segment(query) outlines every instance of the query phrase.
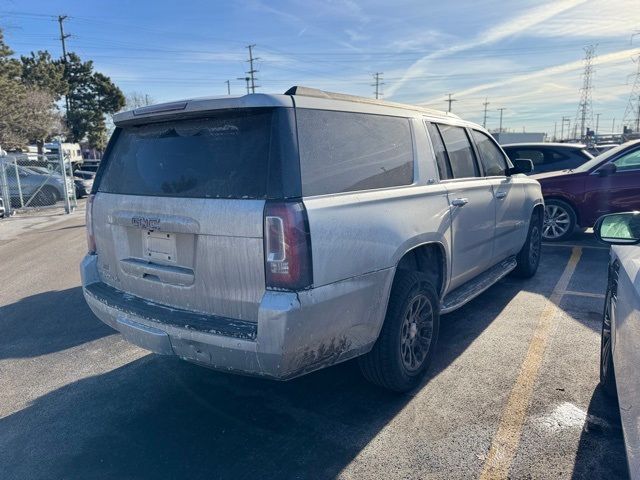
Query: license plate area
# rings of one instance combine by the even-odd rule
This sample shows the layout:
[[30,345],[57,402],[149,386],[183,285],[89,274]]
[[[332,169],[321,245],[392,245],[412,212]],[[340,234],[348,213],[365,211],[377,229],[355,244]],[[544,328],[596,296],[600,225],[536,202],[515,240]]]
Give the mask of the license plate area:
[[175,264],[177,260],[176,239],[175,234],[151,230],[143,231],[143,254],[146,259],[150,261],[158,261]]

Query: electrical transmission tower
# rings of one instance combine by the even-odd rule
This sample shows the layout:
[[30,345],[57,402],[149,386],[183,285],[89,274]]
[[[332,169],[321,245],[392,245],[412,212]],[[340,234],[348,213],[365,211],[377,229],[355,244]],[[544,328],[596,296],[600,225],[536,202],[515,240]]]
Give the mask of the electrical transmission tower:
[[246,72],[250,79],[250,83],[251,93],[255,93],[256,86],[254,82],[258,79],[254,75],[259,71],[254,68],[254,62],[260,59],[259,57],[253,57],[253,48],[257,45],[253,44],[247,46],[249,53],[249,60],[247,61],[250,65],[250,70]]
[[381,83],[383,72],[377,72],[373,74],[373,76],[375,81],[376,82],[370,86],[375,86],[375,98],[378,99],[382,96],[381,88],[380,87],[385,84],[382,81]]
[[[636,132],[640,132],[640,53],[633,60],[637,65],[637,69],[626,109],[623,118],[623,132],[625,127]],[[633,41],[633,37],[640,34],[639,31],[632,36],[632,43]]]
[[579,125],[580,131],[576,133],[575,138],[579,135],[579,139],[585,140],[587,136],[588,130],[593,124],[592,93],[592,76],[594,71],[593,62],[595,54],[596,45],[590,45],[584,48],[585,52],[583,79],[583,84],[580,90],[581,95],[574,125],[577,130]]

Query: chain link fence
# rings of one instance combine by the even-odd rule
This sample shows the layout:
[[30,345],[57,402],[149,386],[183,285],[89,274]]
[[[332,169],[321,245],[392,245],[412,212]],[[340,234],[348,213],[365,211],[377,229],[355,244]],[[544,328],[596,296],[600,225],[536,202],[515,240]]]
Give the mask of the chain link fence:
[[4,206],[6,216],[14,214],[21,214],[44,209],[63,209],[68,214],[77,207],[76,190],[71,161],[64,158],[61,147],[56,154],[44,155],[32,153],[0,153],[0,197]]

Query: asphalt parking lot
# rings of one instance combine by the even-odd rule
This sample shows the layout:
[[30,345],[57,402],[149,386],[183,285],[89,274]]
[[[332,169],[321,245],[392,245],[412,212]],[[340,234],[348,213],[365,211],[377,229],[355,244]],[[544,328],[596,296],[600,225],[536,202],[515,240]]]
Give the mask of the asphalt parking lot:
[[353,361],[285,383],[221,374],[170,358],[153,355],[124,342],[121,337],[94,317],[83,300],[77,266],[85,250],[84,221],[81,213],[33,225],[11,220],[0,222],[0,473],[2,479],[199,478],[534,478],[627,478],[626,462],[617,405],[604,397],[598,386],[599,337],[608,252],[583,233],[564,245],[545,246],[539,274],[528,282],[508,277],[462,309],[443,318],[438,353],[423,386],[408,396],[391,394],[371,386],[361,378]]

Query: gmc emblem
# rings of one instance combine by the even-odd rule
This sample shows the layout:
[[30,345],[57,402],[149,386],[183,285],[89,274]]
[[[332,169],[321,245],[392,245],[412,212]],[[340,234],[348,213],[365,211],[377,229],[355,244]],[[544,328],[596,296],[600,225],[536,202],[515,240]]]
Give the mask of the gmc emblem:
[[137,227],[142,229],[151,230],[158,230],[160,227],[160,219],[156,218],[132,217],[132,224]]

